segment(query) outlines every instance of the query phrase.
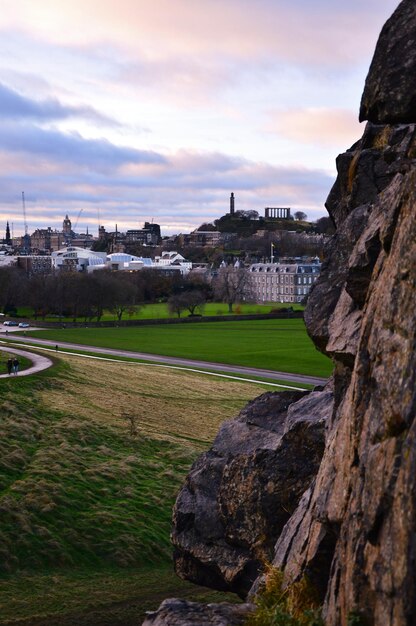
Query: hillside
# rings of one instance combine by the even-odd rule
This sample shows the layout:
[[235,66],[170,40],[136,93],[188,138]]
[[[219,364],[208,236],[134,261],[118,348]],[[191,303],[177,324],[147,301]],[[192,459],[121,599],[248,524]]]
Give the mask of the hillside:
[[[0,624],[8,624],[12,618],[31,618],[25,624],[65,624],[73,623],[88,624],[90,612],[96,612],[93,624],[106,623],[113,614],[111,624],[128,624],[127,617],[134,608],[134,623],[145,608],[153,608],[165,593],[194,593],[186,583],[175,580],[169,566],[171,510],[178,488],[196,455],[208,446],[222,420],[235,414],[247,400],[260,392],[262,387],[181,372],[152,368],[137,364],[113,363],[60,355],[58,367],[31,378],[2,381],[2,418],[0,430]],[[196,590],[196,595],[206,595],[206,590]]]

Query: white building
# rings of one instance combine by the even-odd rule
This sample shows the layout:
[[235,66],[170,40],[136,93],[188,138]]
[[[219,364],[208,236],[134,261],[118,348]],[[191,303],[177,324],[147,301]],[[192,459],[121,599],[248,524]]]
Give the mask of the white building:
[[164,251],[161,256],[156,256],[155,258],[154,265],[155,269],[163,269],[167,270],[172,269],[172,271],[179,271],[183,275],[187,275],[192,268],[192,262],[186,260],[182,255],[175,251]]
[[17,261],[18,257],[16,256],[6,255],[5,252],[1,252],[0,255],[0,267],[4,267],[17,266]]
[[138,271],[144,269],[149,269],[162,271],[166,274],[178,273],[185,275],[189,272],[192,267],[192,263],[184,259],[181,255],[176,252],[166,252],[154,260],[146,257],[139,257],[125,253],[118,252],[107,255],[105,252],[92,252],[91,250],[74,246],[71,246],[66,248],[52,253],[51,256],[53,269],[64,271],[91,272],[96,270],[107,269],[115,271]]
[[58,270],[65,271],[88,272],[106,268],[106,258],[107,256],[105,252],[93,252],[87,249],[70,246],[66,248],[52,253],[51,255],[53,268]]
[[319,276],[321,265],[318,258],[308,262],[292,262],[292,261],[276,263],[257,263],[250,266],[249,270],[253,294],[256,301],[261,302],[300,303],[307,297],[312,286]]
[[143,269],[149,269],[161,271],[166,274],[179,273],[185,276],[192,268],[192,263],[188,261],[181,255],[176,252],[163,252],[161,256],[156,256],[153,262],[152,258],[144,257],[139,257],[124,253],[115,253],[107,255],[106,262],[107,267],[114,271],[135,271]]
[[[111,270],[116,271],[135,271],[143,269],[143,267],[148,266],[152,264],[151,259],[146,259],[125,253],[113,253],[106,256],[106,264]],[[144,262],[146,261],[150,261],[150,264]]]

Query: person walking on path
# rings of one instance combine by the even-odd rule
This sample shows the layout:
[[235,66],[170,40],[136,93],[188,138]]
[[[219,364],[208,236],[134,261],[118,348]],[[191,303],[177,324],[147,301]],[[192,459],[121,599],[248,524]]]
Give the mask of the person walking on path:
[[11,358],[10,357],[7,361],[7,366],[8,374],[11,375],[13,368],[13,359]]
[[14,375],[17,375],[19,367],[19,362],[16,356],[13,360],[13,369]]

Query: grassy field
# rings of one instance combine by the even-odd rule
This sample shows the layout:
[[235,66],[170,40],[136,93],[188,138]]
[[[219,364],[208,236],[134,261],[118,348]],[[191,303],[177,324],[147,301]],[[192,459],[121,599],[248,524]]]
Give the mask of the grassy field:
[[179,597],[202,602],[238,602],[238,597],[193,585],[177,578],[170,564],[151,568],[119,569],[110,567],[102,570],[92,569],[62,569],[35,575],[23,575],[13,578],[0,585],[0,603],[3,596],[5,600],[1,608],[0,624],[10,626],[138,626],[144,618],[145,612],[153,610],[167,597]]
[[58,343],[66,341],[87,345],[145,352],[155,354],[188,358],[223,363],[263,368],[272,370],[326,377],[330,375],[332,368],[332,362],[316,350],[306,332],[303,320],[298,319],[275,320],[253,320],[249,321],[167,325],[126,328],[87,328],[32,331],[29,336],[53,340]]
[[139,364],[111,363],[61,355],[56,368],[28,378],[1,380],[0,469],[0,623],[30,626],[105,626],[127,626],[140,623],[144,611],[156,607],[164,597],[175,595],[213,600],[219,595],[184,583],[174,577],[169,566],[171,551],[169,536],[172,504],[183,479],[196,455],[209,446],[222,420],[236,415],[246,402],[265,390],[260,386],[215,379],[187,372],[154,369]]
[[[140,305],[139,310],[130,316],[125,313],[122,319],[140,320],[145,319],[164,319],[177,316],[170,314],[166,303],[148,303],[150,304]],[[291,304],[270,303],[258,304],[243,303],[234,305],[234,314],[238,315],[242,314],[251,315],[266,314],[270,313],[272,309],[286,308],[290,306],[295,310],[304,310],[304,306],[295,303]],[[203,308],[202,314],[208,316],[225,315],[229,315],[228,305],[221,302],[207,302]],[[18,307],[18,316],[24,318],[33,318],[33,310],[29,307]],[[106,311],[100,321],[116,321],[116,314]],[[57,321],[57,316],[46,316],[45,321]],[[190,312],[184,311],[181,317],[186,317]],[[78,318],[78,321],[83,322],[85,318]],[[72,317],[67,319],[72,322]]]

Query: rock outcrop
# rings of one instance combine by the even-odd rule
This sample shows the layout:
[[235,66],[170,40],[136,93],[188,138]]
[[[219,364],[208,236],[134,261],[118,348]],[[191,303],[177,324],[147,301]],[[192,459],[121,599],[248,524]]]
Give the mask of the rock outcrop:
[[416,100],[414,79],[416,71],[416,6],[413,0],[403,0],[382,29],[366,82],[361,104],[360,115],[360,121],[368,120],[374,123],[393,124],[414,122],[416,114]]
[[[414,626],[416,618],[416,312],[416,2],[404,0],[383,28],[366,83],[360,117],[369,120],[361,140],[337,159],[338,177],[326,204],[337,231],[328,247],[319,282],[312,290],[305,315],[308,332],[318,348],[334,361],[333,399],[329,389],[290,400],[294,403],[276,411],[267,430],[255,423],[260,404],[253,403],[249,421],[242,415],[234,427],[224,426],[211,452],[197,463],[179,500],[176,518],[183,525],[174,532],[176,544],[190,562],[195,556],[187,542],[193,532],[194,546],[198,543],[197,568],[209,566],[227,586],[243,595],[254,574],[260,570],[257,554],[270,555],[271,538],[277,538],[272,557],[274,565],[283,571],[286,585],[307,576],[322,599],[325,626],[346,626],[352,622],[372,626]],[[308,454],[309,440],[303,448],[296,438],[315,431],[327,413],[324,453],[316,475],[312,468],[317,465],[316,450],[306,462],[311,470],[303,480],[305,489],[290,475],[296,487],[287,507],[284,469],[295,455]],[[202,533],[196,520],[196,511],[203,524],[204,512],[221,532],[215,537]],[[262,586],[260,573],[249,597]],[[296,459],[291,471],[302,471],[300,459]],[[208,483],[216,486],[204,501]],[[268,475],[274,487],[268,494]],[[305,414],[312,416],[309,425],[307,430]]]
[[243,626],[251,612],[255,609],[254,605],[246,604],[235,605],[226,603],[212,604],[203,604],[177,599],[167,599],[161,605],[157,611],[149,613],[142,626]]
[[266,393],[247,405],[236,419],[224,422],[210,450],[199,458],[193,466],[175,504],[172,539],[175,549],[174,555],[175,569],[178,575],[199,584],[222,590],[232,591],[244,598],[261,570],[264,561],[271,561],[275,541],[297,505],[301,496],[316,474],[323,453],[325,420],[331,412],[333,394],[329,385],[327,391],[307,393],[301,392]]
[[[335,406],[324,455],[314,487],[307,493],[278,540],[274,564],[284,570],[287,582],[295,580],[307,573],[322,593],[326,623],[330,625],[347,624],[349,614],[360,613],[367,623],[382,626],[414,624],[416,619],[414,588],[416,573],[415,553],[416,495],[415,467],[416,461],[416,350],[415,316],[416,294],[416,162],[404,167],[369,206],[352,207],[341,228],[354,221],[354,214],[365,216],[357,238],[351,231],[352,244],[340,297],[325,325],[327,348],[336,360]],[[401,132],[411,138],[405,152],[397,160],[405,163],[416,145],[415,125],[401,126]],[[347,329],[355,326],[359,323],[353,340],[345,338],[345,349],[340,341],[339,324]],[[345,307],[346,293],[350,296],[349,306]],[[320,342],[324,335],[320,321]],[[312,296],[312,303],[323,286]],[[381,151],[389,151],[389,143]],[[389,137],[395,133],[389,128]]]

